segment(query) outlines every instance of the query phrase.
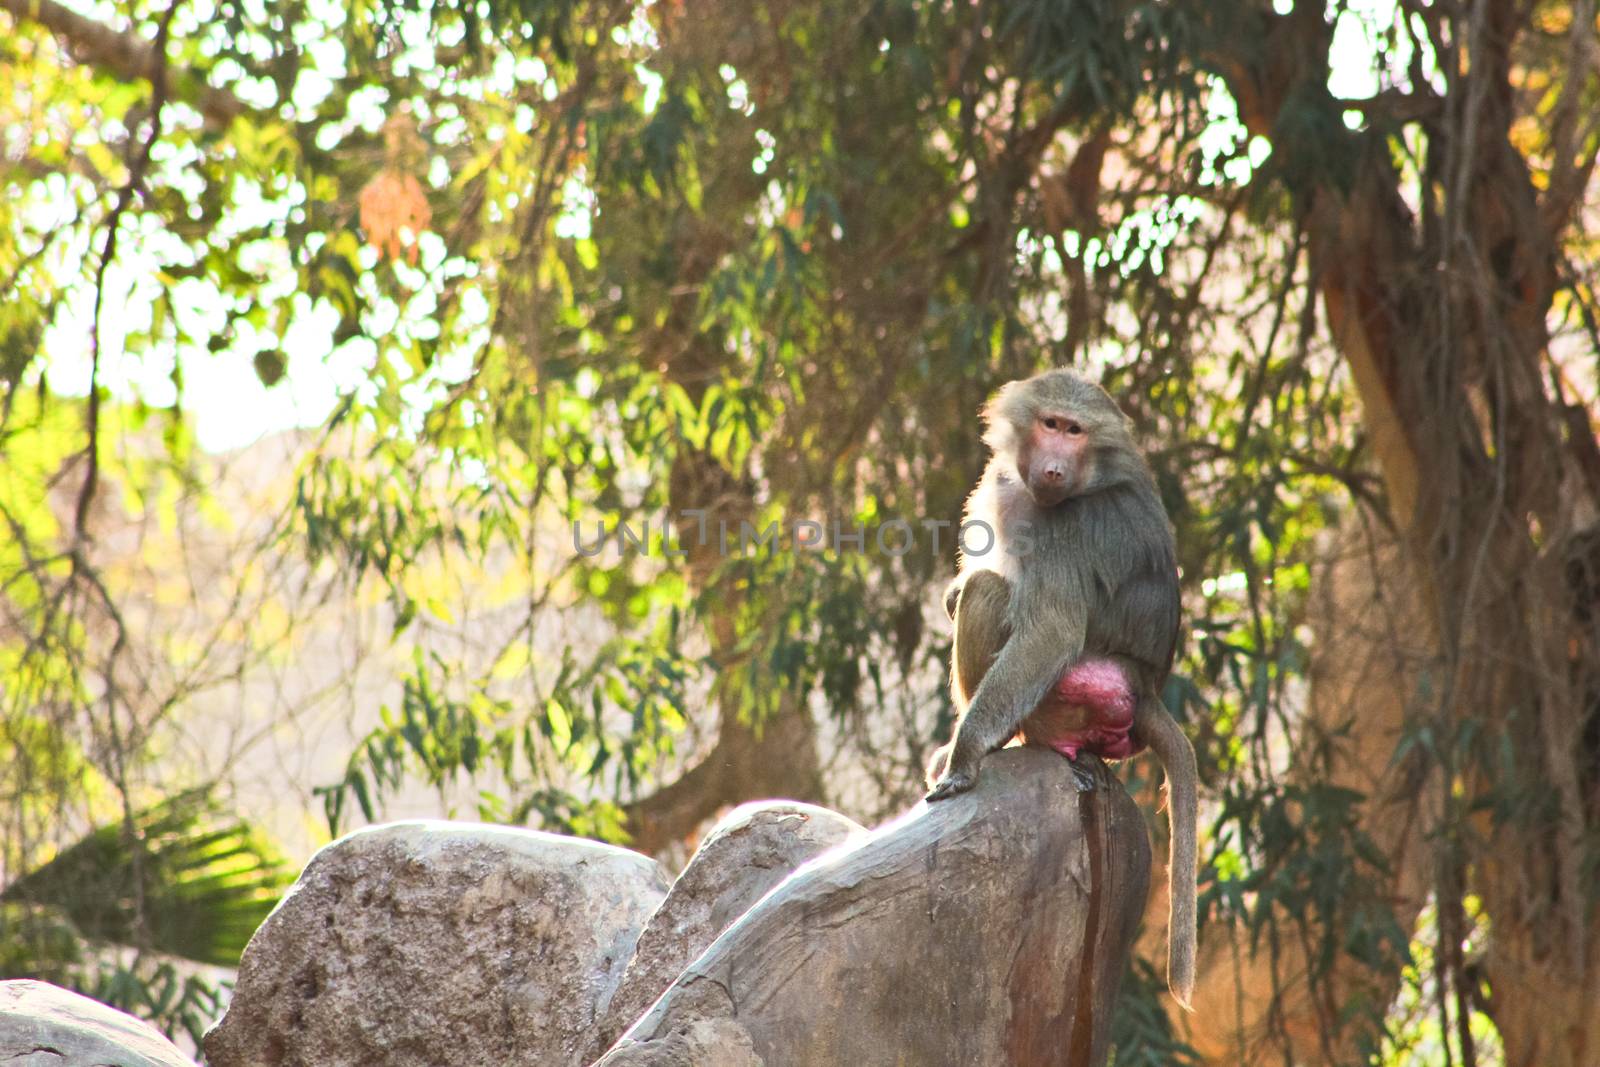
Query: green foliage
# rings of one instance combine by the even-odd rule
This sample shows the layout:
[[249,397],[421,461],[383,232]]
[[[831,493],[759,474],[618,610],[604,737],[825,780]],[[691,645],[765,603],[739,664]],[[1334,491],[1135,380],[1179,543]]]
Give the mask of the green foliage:
[[1384,902],[1369,893],[1388,862],[1356,825],[1355,809],[1362,797],[1356,791],[1320,784],[1306,786],[1281,785],[1270,792],[1232,792],[1226,796],[1219,817],[1219,839],[1227,848],[1219,854],[1217,877],[1203,903],[1240,916],[1253,939],[1277,930],[1284,916],[1311,929],[1341,929],[1344,933],[1343,945],[1324,942],[1311,963],[1324,971],[1341,948],[1379,971],[1408,961],[1408,934],[1396,926]]
[[71,986],[84,994],[149,1022],[172,1039],[186,1037],[193,1047],[199,1048],[202,1037],[224,1010],[231,983],[214,981],[202,975],[187,972],[170,962],[158,962],[153,965],[129,967],[116,964],[102,964],[68,982]]
[[185,1035],[195,1047],[223,1008],[229,983],[220,983],[172,961],[154,957],[130,958],[126,963],[86,946],[83,933],[73,926],[59,907],[0,901],[0,979],[19,977],[39,979],[74,990],[146,1020],[173,1039]]
[[1170,996],[1165,981],[1147,961],[1135,958],[1123,978],[1112,1029],[1112,1050],[1107,1067],[1193,1067],[1204,1062],[1197,1052],[1179,1039],[1174,1032],[1171,1019],[1164,1008],[1162,998]]
[[510,794],[480,793],[476,813],[482,820],[522,824],[534,819],[549,828],[614,841],[624,839],[616,804],[539,785],[552,776],[551,764],[568,767],[583,777],[595,778],[611,763],[610,730],[601,723],[607,707],[630,706],[637,710],[615,770],[634,775],[661,755],[650,744],[670,746],[672,731],[680,728],[686,665],[667,658],[640,660],[636,648],[620,647],[585,671],[566,658],[537,716],[519,715],[508,701],[491,696],[489,678],[469,681],[465,698],[454,698],[445,691],[460,689],[445,663],[418,659],[404,681],[403,699],[398,710],[381,709],[382,723],[362,740],[339,782],[316,790],[322,796],[330,835],[347,826],[346,807],[352,798],[367,821],[376,820],[380,796],[416,772],[437,789],[495,768],[511,784]]
[[[128,822],[102,826],[0,889],[0,903],[40,934],[41,959],[61,962],[61,932],[69,928],[90,941],[137,946],[165,955],[221,966],[234,965],[248,940],[293,879],[283,859],[252,825],[227,814],[202,792],[174,795],[153,807],[133,814]],[[38,908],[60,916],[60,920],[42,918]]]
[[254,826],[231,815],[202,791],[175,795],[123,821],[100,827],[0,888],[0,978],[37,977],[81,992],[150,1022],[171,1037],[186,1036],[195,1047],[223,1008],[226,987],[193,965],[234,966],[251,936],[293,880],[284,858]]

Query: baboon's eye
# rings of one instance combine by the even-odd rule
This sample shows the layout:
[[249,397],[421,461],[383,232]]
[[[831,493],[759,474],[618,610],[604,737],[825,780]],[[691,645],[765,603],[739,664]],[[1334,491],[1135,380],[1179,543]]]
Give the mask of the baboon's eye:
[[1040,420],[1045,428],[1052,431],[1057,431],[1062,429],[1064,421],[1054,416],[1045,416]]
[[1068,421],[1065,428],[1065,432],[1070,435],[1081,435],[1084,431],[1080,424],[1072,421]]

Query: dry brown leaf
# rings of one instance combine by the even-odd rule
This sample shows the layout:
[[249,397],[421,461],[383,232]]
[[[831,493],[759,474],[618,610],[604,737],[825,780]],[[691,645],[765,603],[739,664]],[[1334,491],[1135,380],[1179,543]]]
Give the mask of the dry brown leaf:
[[[408,262],[415,265],[418,253],[417,237],[427,229],[431,221],[431,211],[422,186],[414,176],[391,169],[380,170],[364,187],[359,194],[359,219],[369,243],[387,258],[398,259],[404,251]],[[410,230],[409,241],[403,237],[402,230]]]

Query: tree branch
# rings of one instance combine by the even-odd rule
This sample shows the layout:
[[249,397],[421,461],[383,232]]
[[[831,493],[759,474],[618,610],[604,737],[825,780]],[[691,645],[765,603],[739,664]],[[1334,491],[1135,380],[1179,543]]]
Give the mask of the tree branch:
[[[141,80],[153,83],[166,64],[151,43],[135,33],[119,31],[75,13],[54,0],[0,0],[0,9],[9,13],[20,23],[33,23],[54,33],[77,61],[95,66],[123,81]],[[200,74],[192,71],[169,70],[167,76],[174,96],[195,107],[203,115],[208,126],[225,129],[235,117],[256,111],[228,91],[210,86]]]
[[1404,123],[1434,120],[1444,113],[1444,102],[1442,98],[1431,93],[1412,93],[1397,89],[1385,89],[1372,96],[1363,98],[1336,98],[1338,104],[1346,109],[1359,111],[1370,120],[1379,118],[1398,123]]

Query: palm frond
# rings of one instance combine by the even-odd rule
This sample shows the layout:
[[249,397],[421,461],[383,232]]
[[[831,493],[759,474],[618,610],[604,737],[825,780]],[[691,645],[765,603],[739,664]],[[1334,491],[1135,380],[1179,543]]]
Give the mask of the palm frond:
[[260,830],[222,807],[206,791],[190,791],[134,814],[131,828],[122,823],[100,827],[0,891],[0,903],[32,903],[65,914],[86,939],[133,946],[194,961],[225,966],[236,965],[246,943],[294,878],[286,861]]

